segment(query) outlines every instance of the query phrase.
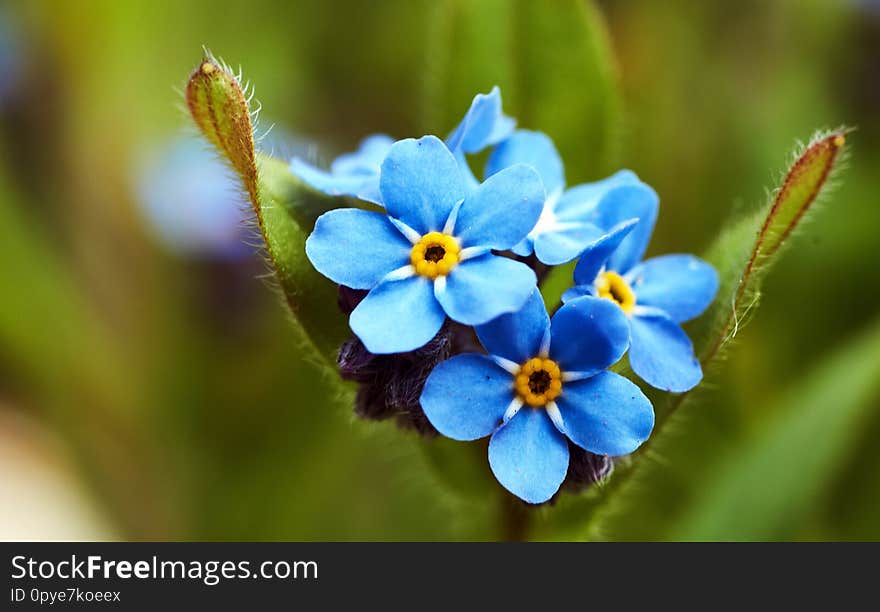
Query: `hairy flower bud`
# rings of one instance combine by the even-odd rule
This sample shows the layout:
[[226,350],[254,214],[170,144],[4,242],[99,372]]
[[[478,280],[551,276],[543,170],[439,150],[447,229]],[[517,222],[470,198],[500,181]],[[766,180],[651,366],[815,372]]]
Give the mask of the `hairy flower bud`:
[[221,151],[241,178],[259,217],[257,175],[255,156],[252,118],[248,103],[248,98],[240,81],[229,69],[211,57],[206,57],[192,73],[186,87],[186,101],[191,114],[204,136]]

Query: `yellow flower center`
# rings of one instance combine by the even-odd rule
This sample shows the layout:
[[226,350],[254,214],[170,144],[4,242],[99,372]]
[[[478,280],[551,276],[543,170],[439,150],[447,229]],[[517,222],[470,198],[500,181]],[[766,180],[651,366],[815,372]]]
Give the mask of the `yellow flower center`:
[[525,404],[534,407],[541,407],[554,400],[562,393],[562,373],[557,363],[550,359],[535,357],[522,364],[515,377],[514,387],[516,392]]
[[631,313],[636,304],[636,298],[632,289],[622,276],[613,271],[606,271],[598,276],[595,282],[595,286],[598,292],[599,297],[608,299],[618,304],[625,313]]
[[439,276],[446,276],[459,262],[460,246],[452,236],[438,232],[428,232],[412,247],[411,256],[411,262],[417,274],[434,280]]

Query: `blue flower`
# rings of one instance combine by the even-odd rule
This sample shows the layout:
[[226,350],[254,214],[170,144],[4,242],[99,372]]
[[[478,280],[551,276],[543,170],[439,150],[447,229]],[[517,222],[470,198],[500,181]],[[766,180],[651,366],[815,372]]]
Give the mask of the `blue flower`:
[[526,256],[534,252],[538,260],[548,265],[558,265],[573,260],[589,245],[603,236],[608,226],[603,225],[598,208],[600,203],[609,208],[629,209],[627,202],[634,199],[656,199],[656,194],[632,172],[623,170],[601,181],[579,185],[566,190],[563,164],[551,139],[543,133],[524,130],[518,130],[494,149],[487,163],[486,176],[490,176],[515,163],[524,163],[535,168],[543,180],[547,196],[541,217],[526,239],[512,249],[517,255]]
[[627,321],[621,310],[603,299],[585,297],[566,304],[550,320],[539,292],[535,290],[521,310],[476,327],[477,336],[490,355],[461,354],[439,364],[427,379],[420,401],[428,419],[440,433],[458,441],[475,440],[490,435],[489,464],[498,481],[507,489],[528,503],[542,503],[554,495],[564,480],[569,466],[569,441],[592,453],[615,456],[632,452],[648,438],[655,422],[652,405],[636,385],[619,375],[605,370],[626,352],[629,334]]
[[[344,154],[332,162],[329,172],[309,164],[299,158],[291,160],[291,170],[293,174],[314,188],[333,196],[346,195],[382,205],[382,197],[379,185],[381,164],[394,142],[391,137],[383,134],[375,134],[364,139],[356,152]],[[478,184],[467,164],[465,154],[476,153],[503,140],[512,132],[515,126],[515,120],[502,114],[500,90],[496,87],[488,94],[477,94],[465,116],[446,141],[448,147],[456,157],[461,165],[464,180],[473,188]]]
[[679,324],[699,316],[712,302],[718,288],[718,277],[712,266],[694,256],[679,254],[660,256],[641,262],[656,218],[656,203],[651,213],[647,202],[642,202],[643,210],[604,210],[608,222],[631,216],[642,220],[619,223],[607,236],[583,252],[574,272],[575,285],[563,295],[564,303],[587,295],[605,298],[617,304],[629,320],[631,339],[629,361],[633,371],[652,387],[674,392],[684,392],[694,387],[702,378],[701,366],[694,354],[692,343]]
[[424,345],[439,331],[446,317],[467,325],[480,325],[502,314],[520,309],[536,284],[535,272],[523,264],[494,254],[490,251],[509,249],[528,233],[540,215],[545,192],[536,171],[525,165],[512,166],[470,190],[453,154],[440,139],[428,135],[418,140],[408,139],[394,143],[381,167],[380,190],[387,214],[356,209],[335,209],[320,216],[306,244],[307,256],[318,271],[340,285],[371,291],[350,315],[350,326],[370,352],[379,354],[409,351]]

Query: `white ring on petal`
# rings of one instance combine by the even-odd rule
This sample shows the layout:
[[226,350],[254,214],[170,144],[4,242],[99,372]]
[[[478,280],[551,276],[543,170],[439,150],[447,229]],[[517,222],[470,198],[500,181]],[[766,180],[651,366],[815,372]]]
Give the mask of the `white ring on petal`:
[[517,395],[511,402],[504,414],[503,419],[503,424],[505,424],[512,418],[517,414],[523,405],[522,399]]
[[575,228],[579,228],[585,226],[586,224],[581,222],[577,222],[567,221],[561,222],[557,221],[553,226],[552,231],[559,232]]
[[447,286],[446,275],[442,275],[437,277],[434,281],[434,289],[435,295],[439,293],[445,293]]
[[666,317],[668,316],[665,311],[655,307],[638,305],[638,303],[632,310],[630,314],[633,316],[659,316]]
[[545,408],[546,412],[556,428],[561,434],[566,435],[564,420],[555,401],[546,402]]
[[495,363],[503,369],[511,374],[516,375],[520,369],[520,365],[512,361],[496,355],[492,355],[491,357]]
[[562,189],[558,189],[548,196],[538,220],[529,235],[533,238],[545,233],[554,232],[559,230],[560,224],[555,213],[556,205],[562,194]]
[[555,214],[550,206],[545,203],[545,205],[535,226],[529,234],[529,236],[536,237],[542,234],[555,231],[558,225],[558,221]]
[[388,216],[389,221],[400,231],[402,235],[413,244],[418,243],[421,239],[421,234],[403,222],[396,219],[390,216]]
[[388,273],[382,280],[382,282],[387,281],[396,281],[405,279],[415,275],[415,268],[410,264],[403,266]]
[[464,201],[464,198],[455,204],[448,217],[443,229],[443,233],[449,235],[453,235],[456,222],[459,211]]
[[477,257],[481,256],[490,252],[490,248],[473,246],[474,247],[467,247],[461,250],[458,255],[459,261],[460,262]]
[[567,371],[562,373],[562,382],[573,382],[590,378],[596,375],[596,372],[571,372]]
[[539,356],[546,359],[549,355],[549,351],[552,337],[551,334],[551,328],[552,327],[548,326],[543,335],[541,343],[539,350]]

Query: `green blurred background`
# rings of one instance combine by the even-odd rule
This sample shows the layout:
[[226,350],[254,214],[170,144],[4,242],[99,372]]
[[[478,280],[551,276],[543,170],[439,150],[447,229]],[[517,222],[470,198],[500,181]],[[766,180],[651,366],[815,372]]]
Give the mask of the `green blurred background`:
[[[497,506],[477,496],[450,495],[442,481],[450,466],[433,469],[414,434],[355,419],[328,376],[306,356],[257,255],[220,249],[187,250],[178,217],[156,220],[155,199],[182,197],[174,170],[190,166],[174,145],[193,134],[179,93],[206,46],[243,71],[263,106],[261,126],[276,125],[263,145],[280,157],[299,152],[326,161],[376,130],[399,137],[447,132],[477,91],[439,91],[421,65],[438,48],[434,29],[444,2],[206,1],[131,3],[97,0],[86,2],[11,2],[0,7],[0,500],[1,537],[233,540],[491,539],[499,536]],[[792,390],[837,349],[876,325],[880,278],[876,245],[880,221],[880,3],[870,0],[798,0],[711,2],[599,2],[615,57],[621,111],[607,160],[589,167],[566,167],[571,180],[597,179],[617,167],[631,167],[661,195],[661,215],[649,254],[704,251],[728,219],[765,201],[797,139],[808,139],[816,129],[851,125],[849,165],[833,195],[802,230],[766,283],[761,308],[738,337],[738,345],[708,381],[705,402],[675,422],[674,440],[652,451],[657,467],[639,487],[639,502],[609,521],[601,537],[631,539],[675,538],[675,523],[757,432],[764,431]],[[767,520],[758,533],[728,532],[720,522],[695,538],[880,539],[880,394],[876,388],[819,490],[805,496],[795,515]],[[567,500],[537,512],[534,538],[566,538],[587,504]],[[490,38],[498,24],[487,10],[478,32]],[[549,114],[580,112],[545,100]],[[529,116],[519,118],[526,128],[549,129]],[[440,95],[454,111],[437,111],[432,101]],[[794,438],[797,448],[808,450],[815,440]],[[595,501],[604,494],[598,489],[581,497]],[[785,470],[815,469],[793,461]],[[161,164],[175,150],[182,161]]]

